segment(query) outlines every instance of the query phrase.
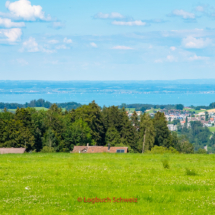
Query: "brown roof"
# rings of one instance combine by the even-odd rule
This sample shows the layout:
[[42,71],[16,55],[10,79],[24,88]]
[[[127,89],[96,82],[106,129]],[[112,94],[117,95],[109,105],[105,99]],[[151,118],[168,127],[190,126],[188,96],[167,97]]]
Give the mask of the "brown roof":
[[0,154],[8,154],[12,153],[15,154],[19,154],[24,153],[26,149],[24,148],[0,148]]
[[119,150],[125,150],[125,153],[129,152],[128,151],[128,147],[110,147],[110,150],[108,150],[108,147],[100,146],[75,146],[72,152],[73,153],[100,153],[107,152],[112,153],[116,153],[118,149]]
[[85,149],[86,148],[87,150],[87,146],[74,146],[74,148],[72,152],[76,153],[80,153],[78,152],[81,151]]

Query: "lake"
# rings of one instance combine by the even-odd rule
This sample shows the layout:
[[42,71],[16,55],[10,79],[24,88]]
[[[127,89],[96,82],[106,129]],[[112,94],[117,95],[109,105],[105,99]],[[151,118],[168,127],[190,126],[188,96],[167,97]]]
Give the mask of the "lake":
[[123,103],[130,104],[136,103],[149,104],[182,104],[186,106],[192,105],[196,106],[201,105],[208,105],[213,102],[215,102],[215,94],[202,94],[194,93],[184,94],[186,93],[178,94],[122,94],[100,93],[81,93],[49,94],[31,94],[0,94],[0,102],[9,103],[22,103],[29,102],[32,100],[41,98],[54,103],[55,102],[59,103],[64,102],[72,102],[72,101],[83,104],[87,104],[92,101],[95,100],[97,104],[101,106],[106,105],[104,106],[119,105]]

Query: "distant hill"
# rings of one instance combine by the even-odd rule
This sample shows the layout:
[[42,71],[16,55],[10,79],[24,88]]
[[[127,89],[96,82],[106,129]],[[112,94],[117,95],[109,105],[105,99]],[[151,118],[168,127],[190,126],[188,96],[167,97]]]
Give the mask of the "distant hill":
[[[0,103],[0,109],[5,109],[3,108],[12,109],[23,108],[31,107],[35,108],[39,110],[40,109],[46,109],[50,108],[53,103],[52,103],[48,101],[42,100],[44,99],[41,99],[37,100],[33,100],[28,103],[23,104],[13,103]],[[82,105],[80,103],[72,102],[68,102],[66,103],[56,103],[58,107],[63,108],[61,109],[69,110],[76,109]]]

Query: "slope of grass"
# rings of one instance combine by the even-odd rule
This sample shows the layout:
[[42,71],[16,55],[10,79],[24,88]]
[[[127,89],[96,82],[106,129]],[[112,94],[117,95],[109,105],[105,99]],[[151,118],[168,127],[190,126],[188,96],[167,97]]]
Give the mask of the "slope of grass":
[[[215,155],[159,155],[125,154],[65,154],[61,153],[49,154],[26,154],[19,155],[0,155],[0,214],[84,214],[89,215],[123,214],[128,215],[135,214],[196,214],[215,214],[215,168],[214,163],[215,159]],[[112,201],[108,203],[84,203],[84,198],[105,198],[109,197]],[[113,197],[120,198],[137,198],[137,203],[131,202],[124,202],[114,203]],[[165,159],[169,161],[170,169],[164,168],[162,162]],[[188,169],[195,171],[196,175],[190,175],[186,173]],[[83,201],[78,202],[79,196]]]
[[208,127],[211,132],[215,132],[215,127]]
[[205,110],[201,110],[189,109],[185,108],[182,110],[186,110],[191,112],[195,112],[195,114],[197,114],[201,112],[205,112]]
[[126,111],[131,112],[133,113],[135,110],[135,108],[126,108]]
[[146,111],[146,113],[151,114],[149,113],[154,113],[154,111],[157,112],[162,109],[156,109],[152,108]]
[[49,108],[42,107],[33,107],[38,111],[42,110],[47,111],[48,109]]

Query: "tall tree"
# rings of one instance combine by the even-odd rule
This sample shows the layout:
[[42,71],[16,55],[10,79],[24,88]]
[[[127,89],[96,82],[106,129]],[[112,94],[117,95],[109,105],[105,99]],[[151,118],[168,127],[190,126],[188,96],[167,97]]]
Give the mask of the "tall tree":
[[131,117],[132,125],[136,127],[137,128],[139,128],[139,123],[138,116],[136,112],[137,111],[134,111],[132,116]]
[[106,137],[105,138],[106,144],[110,143],[111,146],[113,146],[117,145],[121,143],[120,136],[120,135],[116,128],[115,127],[112,127],[108,128],[108,129],[106,133]]
[[139,151],[145,152],[143,151],[152,150],[150,149],[154,146],[155,138],[155,130],[154,126],[153,121],[149,115],[150,114],[144,113],[141,117],[140,121],[139,138]]
[[101,109],[94,101],[88,105],[83,105],[83,106],[78,108],[74,111],[72,113],[73,116],[70,116],[75,120],[81,119],[84,121],[88,124],[91,130],[91,134],[92,138],[97,145],[104,145],[105,143],[105,133],[104,126],[101,113]]
[[19,120],[13,120],[15,119],[7,121],[4,125],[2,139],[2,143],[0,147],[12,147],[16,148],[23,147],[27,148],[27,150],[32,150],[35,140],[34,142],[34,137],[28,128],[24,126],[23,122]]
[[205,121],[208,121],[209,119],[209,114],[206,110],[205,115]]
[[133,150],[137,152],[138,150],[138,144],[135,137],[136,137],[135,133],[137,132],[137,129],[133,126],[131,121],[130,121],[124,108],[122,110],[122,128],[120,133],[121,137],[121,141],[123,145],[127,145],[131,147]]
[[154,117],[153,122],[154,120],[155,134],[155,145],[167,147],[168,148],[173,145],[171,141],[171,133],[168,128],[167,126],[167,122],[164,113],[158,112],[157,112]]

